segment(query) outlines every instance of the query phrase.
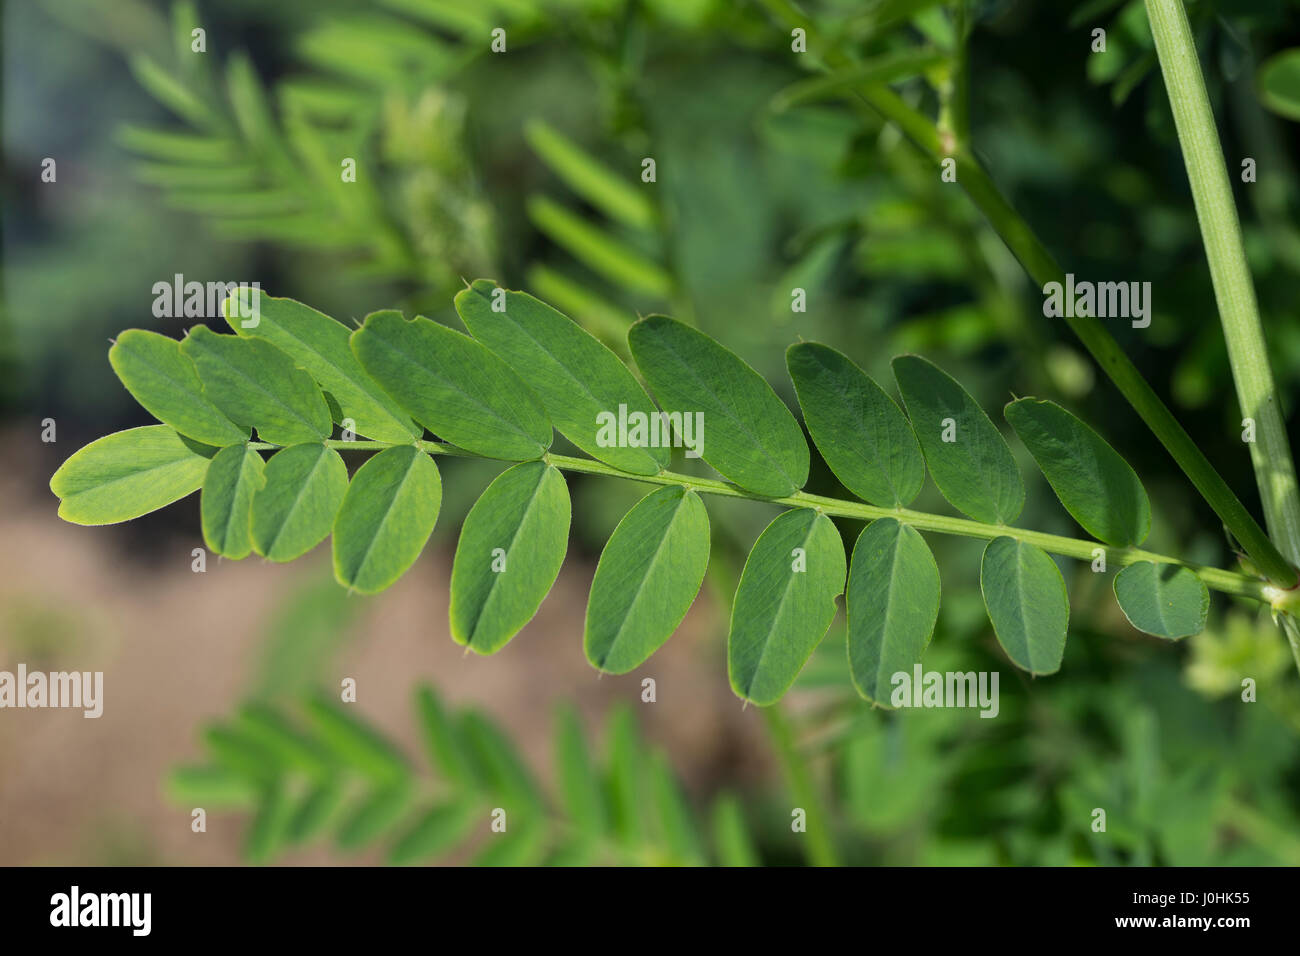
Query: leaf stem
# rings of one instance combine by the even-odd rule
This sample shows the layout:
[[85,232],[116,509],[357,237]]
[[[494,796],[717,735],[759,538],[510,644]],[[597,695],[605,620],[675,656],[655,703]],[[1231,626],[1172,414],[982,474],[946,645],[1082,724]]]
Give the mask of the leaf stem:
[[1294,463],[1270,367],[1257,301],[1245,254],[1240,225],[1219,138],[1186,12],[1181,0],[1146,0],[1146,7],[1188,175],[1242,414],[1255,419],[1257,439],[1249,448],[1269,530],[1292,561],[1300,564],[1300,496]]
[[827,815],[804,758],[795,744],[793,733],[780,703],[774,706],[760,708],[769,730],[769,735],[783,768],[791,794],[805,814],[807,844],[805,853],[812,866],[831,867],[840,866],[827,821]]
[[[1267,602],[1267,585],[1259,579],[1227,570],[1198,565],[1173,557],[1134,548],[1112,548],[1094,540],[1078,539],[1002,525],[987,524],[963,518],[899,508],[882,508],[862,502],[799,492],[789,496],[773,498],[752,493],[726,481],[665,471],[655,475],[642,475],[625,472],[594,459],[548,453],[544,460],[563,471],[612,477],[658,485],[676,485],[701,493],[764,502],[782,507],[809,508],[828,515],[867,521],[889,516],[918,530],[989,540],[1005,536],[1034,545],[1048,552],[1086,561],[1095,560],[1098,548],[1104,553],[1107,567],[1129,565],[1143,561],[1177,565],[1191,569],[1210,588],[1224,593]],[[380,451],[392,446],[387,442],[328,440],[324,444],[341,451]],[[429,454],[468,458],[482,458],[459,447],[432,441],[420,441],[419,446]],[[251,447],[260,450],[274,450],[281,446],[252,442]]]

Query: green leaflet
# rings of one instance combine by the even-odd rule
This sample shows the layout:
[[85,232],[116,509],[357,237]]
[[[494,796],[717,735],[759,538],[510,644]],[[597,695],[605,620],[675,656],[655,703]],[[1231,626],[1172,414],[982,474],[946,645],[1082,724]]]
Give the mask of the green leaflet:
[[578,195],[611,218],[635,229],[650,229],[657,218],[649,194],[629,184],[629,176],[611,170],[553,127],[541,120],[532,120],[526,125],[524,133],[529,145],[564,182]]
[[592,764],[576,710],[570,705],[565,705],[557,714],[553,748],[557,765],[559,788],[565,810],[584,836],[593,841],[602,838],[606,831],[608,817],[601,780]]
[[50,482],[51,491],[60,498],[59,517],[72,523],[87,525],[103,525],[127,521],[159,509],[197,490],[201,485],[215,450],[182,437],[167,425],[152,425],[120,431],[103,437],[80,449],[65,461],[53,475]]
[[1025,494],[1023,482],[1006,441],[982,409],[958,382],[928,361],[912,354],[893,359],[893,371],[931,474],[941,493],[954,507],[978,521],[995,524],[1009,524],[1022,510]]
[[592,584],[586,616],[584,647],[588,661],[596,668],[617,675],[638,667],[672,635],[689,609],[699,591],[709,559],[710,533],[707,512],[698,495],[679,486],[666,486],[643,498],[620,522],[603,550]]
[[733,794],[725,793],[715,800],[712,812],[712,831],[719,865],[727,867],[753,867],[759,865],[759,856],[755,849],[745,821],[741,803]]
[[353,807],[340,826],[336,834],[336,843],[343,850],[358,848],[377,839],[398,825],[407,814],[414,795],[411,785],[405,781],[378,788],[366,795]]
[[[350,329],[334,319],[293,299],[272,297],[258,290],[258,325],[246,329],[233,297],[225,301],[223,308],[227,323],[241,336],[264,339],[283,351],[312,376],[320,387],[332,397],[338,410],[337,422],[342,425],[344,417],[353,419],[356,434],[370,439],[401,444],[422,436],[423,432],[388,394],[364,371],[350,347]],[[251,316],[251,303],[243,302],[243,315]]]
[[818,343],[801,343],[790,347],[786,354],[787,365],[811,436],[832,472],[854,495],[881,507],[907,507],[918,495],[925,479],[925,465],[915,434],[903,413],[883,389],[842,353]]
[[783,512],[761,533],[744,566],[733,604],[728,641],[728,670],[733,691],[743,699],[761,705],[773,704],[786,692],[829,627],[836,613],[836,597],[843,591],[846,572],[845,554],[838,530],[830,519],[808,508]]
[[673,286],[673,276],[660,265],[614,235],[564,206],[544,196],[536,195],[528,199],[526,209],[528,216],[540,231],[586,266],[621,288],[662,299],[670,296]]
[[704,853],[687,804],[670,765],[663,753],[656,751],[651,754],[649,766],[649,794],[655,820],[656,844],[667,850],[667,862],[674,865],[701,865],[704,860]]
[[240,338],[234,335],[220,335],[201,325],[193,328],[181,344],[182,353],[194,363],[206,398],[237,424],[255,426],[261,441],[282,445],[318,441],[331,435],[331,420],[328,408],[319,388],[306,371],[297,367],[288,355],[264,340]]
[[352,333],[351,346],[365,371],[385,388],[398,403],[443,440],[486,457],[523,461],[541,456],[552,443],[552,426],[535,395],[505,362],[479,342],[421,316],[408,321],[399,312],[385,311],[368,315],[362,328]]
[[467,755],[464,742],[454,721],[448,716],[438,695],[428,685],[420,685],[416,695],[416,708],[422,730],[425,747],[433,763],[449,780],[466,787],[473,787],[477,783],[473,768]]
[[483,655],[500,650],[535,614],[556,579],[566,553],[570,518],[570,502],[566,483],[558,470],[541,462],[527,462],[508,469],[493,481],[466,516],[454,558],[451,582],[450,620],[452,635],[457,642]]
[[526,819],[522,824],[516,823],[510,825],[506,832],[491,833],[484,843],[483,848],[470,863],[472,867],[524,867],[538,865],[545,856],[547,845],[545,827],[531,819]]
[[200,502],[202,532],[207,547],[217,554],[237,560],[248,556],[252,549],[251,528],[251,508],[254,495],[264,486],[264,462],[259,452],[244,443],[224,447],[211,460],[204,478]]
[[468,837],[479,817],[474,806],[467,801],[452,801],[431,808],[412,825],[395,844],[389,853],[388,862],[393,865],[407,865],[444,853]]
[[386,789],[399,785],[411,776],[410,768],[400,753],[368,724],[354,716],[333,698],[322,693],[311,696],[304,704],[304,709],[322,745],[329,749],[341,763],[353,766],[379,789]]
[[658,410],[626,366],[610,350],[566,316],[528,294],[501,290],[505,311],[492,311],[495,283],[481,279],[455,297],[455,307],[472,334],[523,377],[540,398],[556,428],[589,455],[633,474],[653,475],[667,467],[672,456],[669,447],[624,447],[602,440],[602,415],[619,416],[620,407],[647,418]]
[[1113,589],[1120,607],[1131,624],[1143,632],[1167,639],[1178,639],[1199,633],[1205,626],[1210,599],[1208,589],[1193,571],[1182,566],[1142,561],[1124,568],[1114,577]]
[[940,574],[933,555],[918,531],[889,517],[872,522],[859,536],[853,550],[846,591],[847,645],[850,671],[854,686],[863,697],[878,705],[889,706],[894,673],[912,671],[932,637],[940,605]]
[[432,458],[411,444],[386,449],[366,461],[354,474],[333,524],[333,555],[335,576],[339,583],[363,594],[374,594],[390,586],[415,562],[434,528],[441,504],[442,490],[440,473]]
[[665,412],[703,418],[703,426],[693,438],[702,444],[702,458],[723,476],[751,492],[774,497],[788,496],[803,486],[808,476],[809,451],[801,429],[787,407],[761,376],[741,359],[709,337],[666,316],[650,316],[634,324],[627,335],[632,355]]
[[287,839],[287,832],[292,818],[293,806],[286,793],[284,785],[279,782],[270,782],[262,790],[261,801],[245,835],[243,853],[248,862],[256,864],[268,862],[283,846]]
[[348,482],[346,466],[337,452],[318,442],[289,446],[276,452],[265,465],[265,486],[252,498],[251,531],[253,546],[259,555],[278,562],[291,561],[312,549],[329,535],[347,489]]
[[1050,556],[1035,546],[1004,536],[990,541],[983,554],[980,579],[985,605],[999,642],[1015,665],[1035,675],[1052,674],[1059,669],[1064,650],[1069,617],[1068,596],[1060,570]]
[[1032,455],[1065,508],[1086,531],[1101,541],[1117,547],[1137,546],[1144,540],[1150,528],[1150,508],[1147,495],[1136,473],[1105,440],[1086,424],[1057,404],[1027,397],[1008,404],[1003,413]]
[[547,804],[539,785],[514,745],[498,726],[482,714],[470,710],[461,714],[460,729],[472,756],[482,770],[482,778],[490,790],[504,799],[504,803],[516,817],[525,816],[540,817],[544,815]]
[[1291,48],[1272,55],[1259,69],[1256,76],[1256,83],[1262,103],[1272,111],[1291,120],[1300,121],[1300,48]]
[[110,364],[131,395],[152,415],[181,434],[200,442],[218,447],[248,440],[250,431],[235,424],[203,395],[202,386],[193,365],[182,353],[179,341],[150,331],[131,329],[120,333],[109,351]]
[[643,771],[645,760],[631,712],[623,704],[612,711],[607,723],[607,767],[605,789],[608,796],[612,827],[625,843],[632,844],[644,840]]

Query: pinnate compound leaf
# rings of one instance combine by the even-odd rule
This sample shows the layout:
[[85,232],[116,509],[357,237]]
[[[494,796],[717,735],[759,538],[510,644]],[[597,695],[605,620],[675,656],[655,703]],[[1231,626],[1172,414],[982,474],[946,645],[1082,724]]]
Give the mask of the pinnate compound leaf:
[[1199,633],[1205,626],[1210,599],[1207,587],[1193,571],[1182,566],[1142,561],[1124,568],[1115,576],[1113,587],[1118,603],[1131,624],[1143,632],[1167,639],[1179,639]]
[[312,549],[329,535],[345,495],[348,483],[346,466],[337,452],[319,443],[306,443],[285,448],[275,453],[265,465],[265,486],[254,495],[251,512],[251,532],[253,547],[259,555],[278,562],[291,561]]
[[[423,432],[402,409],[363,369],[350,348],[350,328],[320,312],[292,299],[272,297],[259,290],[244,289],[224,302],[224,313],[228,324],[238,335],[264,339],[283,351],[312,376],[320,387],[332,396],[339,412],[337,422],[342,425],[344,417],[352,419],[357,434],[376,441],[407,443],[422,436]],[[253,321],[252,295],[257,295],[256,326],[245,328],[244,322]]]
[[483,655],[497,652],[534,616],[557,577],[566,552],[571,512],[567,484],[558,470],[539,461],[514,465],[496,478],[470,510],[464,522],[454,559],[451,581],[450,619],[452,636],[459,643]]
[[1019,515],[1025,498],[1024,484],[1006,441],[983,410],[958,382],[927,360],[912,354],[893,359],[893,370],[909,416],[931,474],[941,493],[955,508],[977,521],[1007,525]]
[[131,395],[152,415],[181,434],[205,444],[219,447],[249,440],[250,430],[235,424],[204,396],[201,383],[193,365],[182,353],[180,342],[158,333],[131,328],[120,334],[109,351],[110,364]]
[[982,559],[980,579],[985,605],[999,643],[1015,665],[1035,675],[1051,674],[1058,670],[1063,656],[1069,618],[1068,596],[1060,570],[1048,554],[1037,547],[1003,535],[989,542]]
[[711,467],[742,488],[771,497],[787,496],[802,487],[808,476],[809,451],[801,429],[788,408],[754,369],[713,339],[671,318],[656,315],[640,320],[629,330],[628,340],[632,355],[662,408],[671,414],[692,415],[702,413],[704,427],[694,440],[703,444],[702,457]]
[[855,687],[863,697],[878,705],[889,706],[895,673],[910,673],[931,639],[940,604],[940,574],[933,556],[921,535],[914,529],[891,518],[878,519],[861,532],[853,550],[846,591],[847,643],[850,672]]
[[430,456],[411,444],[388,448],[370,458],[354,474],[333,524],[333,553],[335,577],[343,585],[363,594],[376,594],[392,584],[416,561],[434,528],[441,504],[442,486],[438,468]]
[[362,328],[352,333],[351,346],[362,367],[404,408],[441,439],[483,456],[511,460],[526,460],[540,457],[552,443],[552,427],[536,396],[510,367],[481,343],[421,316],[409,321],[393,310],[369,314]]
[[734,600],[728,639],[728,670],[733,691],[741,698],[762,706],[774,703],[786,692],[828,629],[837,611],[835,598],[844,590],[846,567],[844,548],[838,531],[831,519],[810,509],[793,509],[778,516],[760,535],[745,564]]
[[[492,281],[478,280],[455,297],[456,310],[472,334],[523,377],[540,398],[556,428],[586,453],[626,472],[654,475],[668,466],[672,454],[668,447],[625,447],[606,441],[602,444],[602,415],[618,416],[621,409],[647,417],[658,410],[627,367],[609,349],[566,316],[527,293],[499,291]],[[500,296],[505,311],[493,311],[494,296]]]
[[219,555],[237,560],[248,556],[252,550],[251,527],[251,508],[254,495],[265,485],[264,462],[260,453],[244,442],[222,448],[212,459],[204,478],[200,501],[201,522],[204,540],[208,548]]
[[1150,507],[1148,497],[1136,473],[1112,447],[1091,428],[1055,402],[1026,398],[1009,403],[1005,409],[1005,417],[1029,450],[1063,505],[1084,530],[1101,541],[1117,547],[1136,546],[1144,540],[1150,528]]
[[906,507],[919,495],[926,473],[921,450],[910,424],[891,397],[844,354],[817,343],[801,343],[790,347],[785,356],[810,435],[835,476],[856,496],[881,507]]
[[182,353],[193,362],[207,399],[237,424],[255,427],[261,440],[278,445],[289,445],[329,438],[331,428],[329,409],[319,388],[308,373],[295,365],[293,359],[267,341],[214,333],[204,325],[194,327],[181,343]]
[[668,486],[651,493],[637,504],[619,523],[606,545],[595,572],[586,615],[584,647],[588,661],[597,668],[617,675],[638,667],[672,635],[695,600],[703,580],[710,553],[710,532],[707,512],[698,495],[679,486]]
[[53,475],[50,482],[50,489],[61,501],[58,513],[63,520],[82,525],[102,525],[128,521],[159,509],[197,490],[201,485],[215,449],[182,437],[167,425],[152,425],[116,432],[101,438],[75,452]]

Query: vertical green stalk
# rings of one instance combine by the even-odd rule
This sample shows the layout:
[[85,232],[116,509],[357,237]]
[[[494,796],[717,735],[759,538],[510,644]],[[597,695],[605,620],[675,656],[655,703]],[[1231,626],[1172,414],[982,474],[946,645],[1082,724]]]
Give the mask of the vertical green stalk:
[[[1283,588],[1292,588],[1300,578],[1292,562],[1283,555],[1098,319],[1084,315],[1064,318],[1078,338],[1227,527],[1261,574]],[[1064,282],[1066,274],[1026,222],[1008,202],[968,148],[958,142],[958,181],[1035,283]],[[896,126],[918,148],[937,163],[948,155],[934,123],[902,101],[888,86],[875,83],[854,91],[861,103]],[[791,0],[758,0],[774,16],[787,26],[807,25],[807,18]],[[852,64],[853,58],[833,44],[814,60],[825,69],[838,69]]]
[[790,726],[779,704],[760,709],[769,729],[769,736],[780,760],[793,797],[806,814],[806,856],[813,866],[838,866],[839,862],[827,822],[827,813],[813,782],[810,770],[795,743]]
[[1300,499],[1295,468],[1268,359],[1262,325],[1223,154],[1188,19],[1181,0],[1145,0],[1146,7],[1185,162],[1242,413],[1255,421],[1257,440],[1249,445],[1267,526],[1274,541],[1293,563],[1300,563]]

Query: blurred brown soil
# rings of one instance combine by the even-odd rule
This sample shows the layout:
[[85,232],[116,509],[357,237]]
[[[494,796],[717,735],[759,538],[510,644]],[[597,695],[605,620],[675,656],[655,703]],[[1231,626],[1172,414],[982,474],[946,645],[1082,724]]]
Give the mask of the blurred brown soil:
[[[47,477],[68,452],[62,441],[43,455],[7,462],[0,486],[0,668],[104,671],[104,714],[95,720],[69,710],[0,710],[0,864],[237,864],[243,817],[209,812],[207,833],[191,833],[189,809],[168,802],[161,786],[168,768],[201,758],[197,735],[203,722],[229,715],[251,687],[262,641],[278,600],[307,580],[329,574],[328,544],[291,565],[210,560],[205,574],[192,573],[190,552],[203,541],[174,531],[195,522],[176,509],[198,509],[196,495],[152,520],[148,555],[140,558],[140,530],[77,527],[58,520]],[[562,700],[577,704],[589,734],[603,740],[604,716],[619,701],[632,706],[644,734],[665,752],[697,799],[724,783],[744,787],[767,772],[759,715],[743,709],[727,687],[722,637],[726,617],[705,591],[675,637],[640,670],[622,677],[599,676],[584,660],[580,639],[592,564],[570,559],[536,619],[494,658],[468,655],[449,638],[446,609],[451,555],[443,549],[429,549],[399,583],[379,598],[362,598],[352,637],[335,659],[333,688],[346,676],[358,680],[358,712],[381,727],[422,764],[410,701],[415,683],[429,680],[452,705],[480,707],[501,722],[545,782],[550,782],[550,735],[554,710]],[[371,862],[369,857],[345,858],[330,850],[309,850],[285,858],[289,863]],[[657,703],[641,703],[641,679],[656,678]]]

